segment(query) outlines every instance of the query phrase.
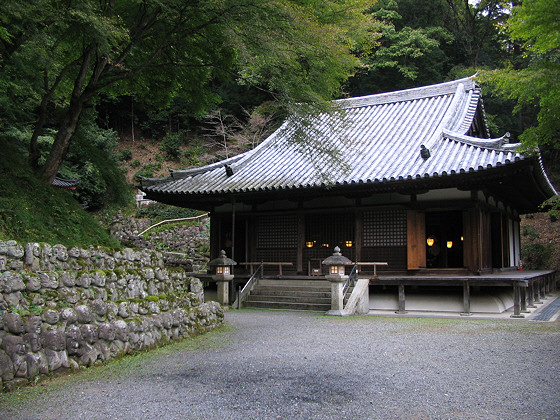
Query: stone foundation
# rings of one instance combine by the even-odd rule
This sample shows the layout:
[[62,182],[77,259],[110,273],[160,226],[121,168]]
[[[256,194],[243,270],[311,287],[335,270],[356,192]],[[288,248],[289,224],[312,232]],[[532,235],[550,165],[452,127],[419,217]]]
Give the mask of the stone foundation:
[[212,329],[223,322],[223,309],[215,302],[204,303],[203,286],[198,279],[186,276],[184,269],[165,267],[162,254],[157,251],[125,249],[115,252],[100,248],[78,249],[55,245],[32,243],[23,246],[14,241],[0,242],[0,389],[9,390],[57,371],[95,365],[123,355],[130,354]]

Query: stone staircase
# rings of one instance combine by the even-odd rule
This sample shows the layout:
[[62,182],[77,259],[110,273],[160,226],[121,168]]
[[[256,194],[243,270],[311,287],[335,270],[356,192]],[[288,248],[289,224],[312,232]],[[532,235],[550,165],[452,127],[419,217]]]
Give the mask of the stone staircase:
[[291,279],[287,278],[279,279],[265,279],[260,279],[258,284],[254,287],[247,299],[243,304],[243,307],[252,308],[280,309],[291,310],[300,310],[325,312],[331,309],[331,292],[330,283],[325,280]]

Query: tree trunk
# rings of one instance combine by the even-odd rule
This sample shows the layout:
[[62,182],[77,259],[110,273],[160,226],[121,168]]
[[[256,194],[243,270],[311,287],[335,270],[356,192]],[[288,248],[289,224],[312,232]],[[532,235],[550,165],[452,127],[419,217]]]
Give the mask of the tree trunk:
[[[75,80],[71,98],[68,110],[61,123],[50,152],[44,165],[41,169],[41,175],[45,183],[51,184],[56,176],[62,162],[69,148],[70,140],[76,129],[84,106],[92,96],[94,90],[91,86],[84,88],[89,70],[96,50],[95,45],[89,45],[85,50],[83,56],[80,70]],[[97,73],[95,68],[94,74]]]
[[68,150],[70,144],[70,140],[77,127],[80,116],[83,109],[83,105],[80,100],[80,103],[74,106],[71,106],[59,127],[58,133],[55,137],[53,145],[45,163],[41,169],[41,175],[45,183],[51,184],[57,174],[61,164]]
[[40,106],[38,119],[35,125],[34,131],[31,138],[29,146],[29,161],[31,168],[36,169],[39,167],[39,159],[41,158],[41,154],[38,145],[38,138],[43,128],[46,121],[47,115],[47,102],[44,98]]

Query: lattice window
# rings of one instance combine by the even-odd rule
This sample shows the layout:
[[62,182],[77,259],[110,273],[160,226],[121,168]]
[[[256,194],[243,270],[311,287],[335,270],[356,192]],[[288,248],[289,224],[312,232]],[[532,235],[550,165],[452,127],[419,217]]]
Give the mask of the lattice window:
[[306,226],[305,231],[305,239],[306,243],[313,243],[313,248],[327,248],[332,254],[332,249],[336,246],[344,247],[346,242],[354,240],[354,213],[340,213],[338,214],[317,214],[307,215],[305,222]]
[[407,246],[407,216],[405,210],[383,210],[364,213],[363,222],[363,246],[368,247],[372,247],[377,246],[381,247],[386,246]]
[[259,218],[258,225],[258,236],[257,247],[261,249],[276,249],[297,248],[298,244],[298,223],[297,216],[293,215],[283,216],[278,215],[276,216],[263,216]]

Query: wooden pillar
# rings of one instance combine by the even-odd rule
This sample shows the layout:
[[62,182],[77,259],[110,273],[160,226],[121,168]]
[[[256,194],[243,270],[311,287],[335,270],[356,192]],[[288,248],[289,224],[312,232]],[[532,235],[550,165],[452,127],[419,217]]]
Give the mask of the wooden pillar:
[[406,309],[405,296],[405,288],[404,283],[400,281],[398,285],[399,303],[399,308],[397,312],[395,313],[400,314],[405,314],[407,313]]
[[513,283],[514,299],[514,314],[510,316],[513,318],[524,318],[524,315],[521,314],[520,295],[520,287],[518,282],[514,281]]
[[538,278],[534,279],[533,284],[535,295],[535,304],[541,304],[543,303],[541,299],[542,296],[541,293],[540,278],[536,277]]
[[356,260],[355,262],[361,261],[363,237],[363,211],[356,211],[355,218],[355,242]]
[[221,218],[211,213],[210,218],[210,253],[211,259],[217,257],[219,252],[221,249],[220,244],[222,243],[222,239]]
[[473,272],[479,272],[483,269],[482,260],[482,242],[481,238],[482,234],[482,214],[480,209],[474,207],[463,213],[463,231],[464,235],[463,248],[464,246],[463,256],[464,266]]
[[426,267],[426,245],[425,222],[425,214],[414,210],[407,210],[407,268],[410,270],[416,270]]
[[522,285],[520,288],[521,310],[521,312],[528,313],[531,311],[528,311],[527,298],[527,287],[526,285]]
[[302,273],[304,269],[303,266],[303,250],[305,246],[305,215],[300,211],[297,216],[298,222],[298,238],[297,261],[297,265],[296,269],[298,273]]
[[534,283],[531,278],[529,281],[528,289],[527,287],[528,308],[535,308],[534,293]]
[[472,314],[470,310],[470,284],[468,280],[464,280],[463,283],[463,299],[464,311],[459,315],[466,316],[471,316]]

